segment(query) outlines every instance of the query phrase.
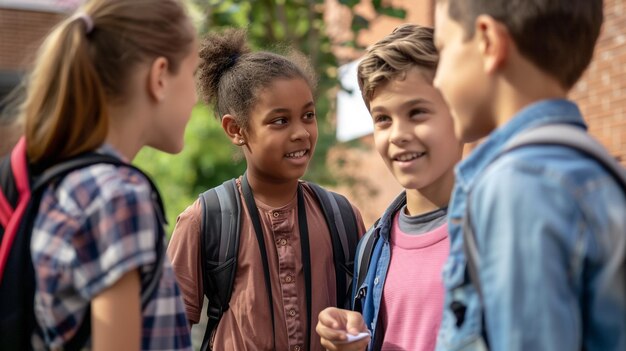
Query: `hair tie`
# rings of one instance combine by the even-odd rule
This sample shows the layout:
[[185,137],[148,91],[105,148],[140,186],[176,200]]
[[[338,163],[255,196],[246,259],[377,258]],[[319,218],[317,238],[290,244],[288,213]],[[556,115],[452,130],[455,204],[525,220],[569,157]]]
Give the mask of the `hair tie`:
[[231,68],[236,64],[238,60],[241,55],[238,53],[234,53],[230,55],[229,55],[227,63],[225,69],[227,70]]
[[92,18],[87,14],[83,12],[76,14],[73,18],[74,20],[78,19],[82,21],[84,24],[86,28],[86,34],[90,34],[94,28],[94,23]]

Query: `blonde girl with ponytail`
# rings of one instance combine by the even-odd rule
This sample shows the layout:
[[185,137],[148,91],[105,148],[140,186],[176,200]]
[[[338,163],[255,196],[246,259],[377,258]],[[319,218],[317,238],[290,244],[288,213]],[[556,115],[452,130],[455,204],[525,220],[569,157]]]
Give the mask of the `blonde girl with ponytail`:
[[[28,159],[34,172],[41,172],[62,161],[90,151],[113,156],[129,164],[142,147],[149,146],[172,154],[182,150],[184,131],[196,99],[194,74],[198,59],[196,33],[181,2],[177,0],[92,0],[83,5],[76,14],[59,24],[44,41],[27,82],[27,95],[21,108],[20,117],[24,124]],[[96,350],[191,350],[191,342],[182,299],[169,261],[165,258],[157,288],[144,307],[140,301],[144,276],[152,271],[157,261],[155,238],[163,233],[156,215],[150,183],[137,169],[106,164],[96,164],[70,173],[59,182],[48,186],[44,191],[32,233],[31,252],[36,277],[35,312],[41,332],[34,339],[35,348],[69,349],[66,344],[84,323],[91,322],[91,336],[85,348]]]

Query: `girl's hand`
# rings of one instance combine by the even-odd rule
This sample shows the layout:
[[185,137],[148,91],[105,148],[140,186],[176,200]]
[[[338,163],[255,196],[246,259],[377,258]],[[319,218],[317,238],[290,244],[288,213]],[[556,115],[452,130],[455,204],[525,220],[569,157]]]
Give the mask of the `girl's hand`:
[[369,332],[360,313],[352,311],[329,307],[320,312],[316,329],[321,338],[321,342],[322,346],[331,351],[361,351],[365,350],[370,340],[369,336],[352,342],[348,342],[348,334],[356,335],[362,332]]

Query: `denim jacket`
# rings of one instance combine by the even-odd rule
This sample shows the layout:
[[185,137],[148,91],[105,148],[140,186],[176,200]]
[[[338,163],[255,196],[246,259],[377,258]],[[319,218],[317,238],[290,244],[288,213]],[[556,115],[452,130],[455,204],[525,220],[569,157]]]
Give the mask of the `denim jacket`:
[[[483,325],[482,310],[490,350],[626,350],[626,263],[626,198],[616,182],[599,164],[574,150],[559,146],[527,146],[499,156],[508,141],[523,130],[545,124],[567,123],[587,128],[575,103],[565,100],[546,100],[526,107],[509,122],[495,131],[463,161],[456,167],[456,181],[449,210],[450,255],[444,267],[443,278],[446,291],[443,319],[438,338],[437,350],[482,350],[485,346],[481,337]],[[463,250],[462,223],[468,201],[470,205],[470,215],[481,260],[478,273],[484,298],[482,307],[473,285],[467,284],[466,259]],[[459,320],[448,306],[454,301],[460,301],[466,308],[464,320]]]
[[[376,331],[379,320],[378,318],[381,304],[384,284],[388,269],[391,257],[391,252],[389,240],[395,214],[406,204],[406,193],[402,192],[392,203],[387,209],[377,223],[373,226],[374,234],[378,239],[372,251],[369,268],[366,272],[359,272],[367,275],[361,286],[357,286],[358,272],[360,264],[357,257],[354,264],[355,270],[353,283],[354,291],[353,293],[354,299],[353,309],[359,310],[363,315],[364,320],[371,334],[371,339],[368,350],[378,350],[382,344],[383,334]],[[365,236],[360,242],[356,252],[360,252],[362,245],[366,243]]]

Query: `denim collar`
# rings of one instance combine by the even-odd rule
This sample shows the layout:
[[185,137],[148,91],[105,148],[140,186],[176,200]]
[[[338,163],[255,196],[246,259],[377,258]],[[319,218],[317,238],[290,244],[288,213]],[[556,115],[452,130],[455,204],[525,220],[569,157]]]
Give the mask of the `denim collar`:
[[394,200],[390,205],[385,211],[376,225],[375,228],[383,238],[386,241],[388,241],[391,228],[395,214],[407,203],[406,198],[406,191],[402,191]]
[[476,178],[499,154],[504,148],[506,143],[516,135],[525,130],[543,125],[562,123],[579,125],[586,129],[581,113],[577,106],[574,102],[563,99],[554,99],[552,100],[545,100],[534,103],[522,109],[508,122],[495,130],[478,146],[471,152],[469,156],[458,164],[455,170],[457,186],[461,187],[466,192],[468,192]]

